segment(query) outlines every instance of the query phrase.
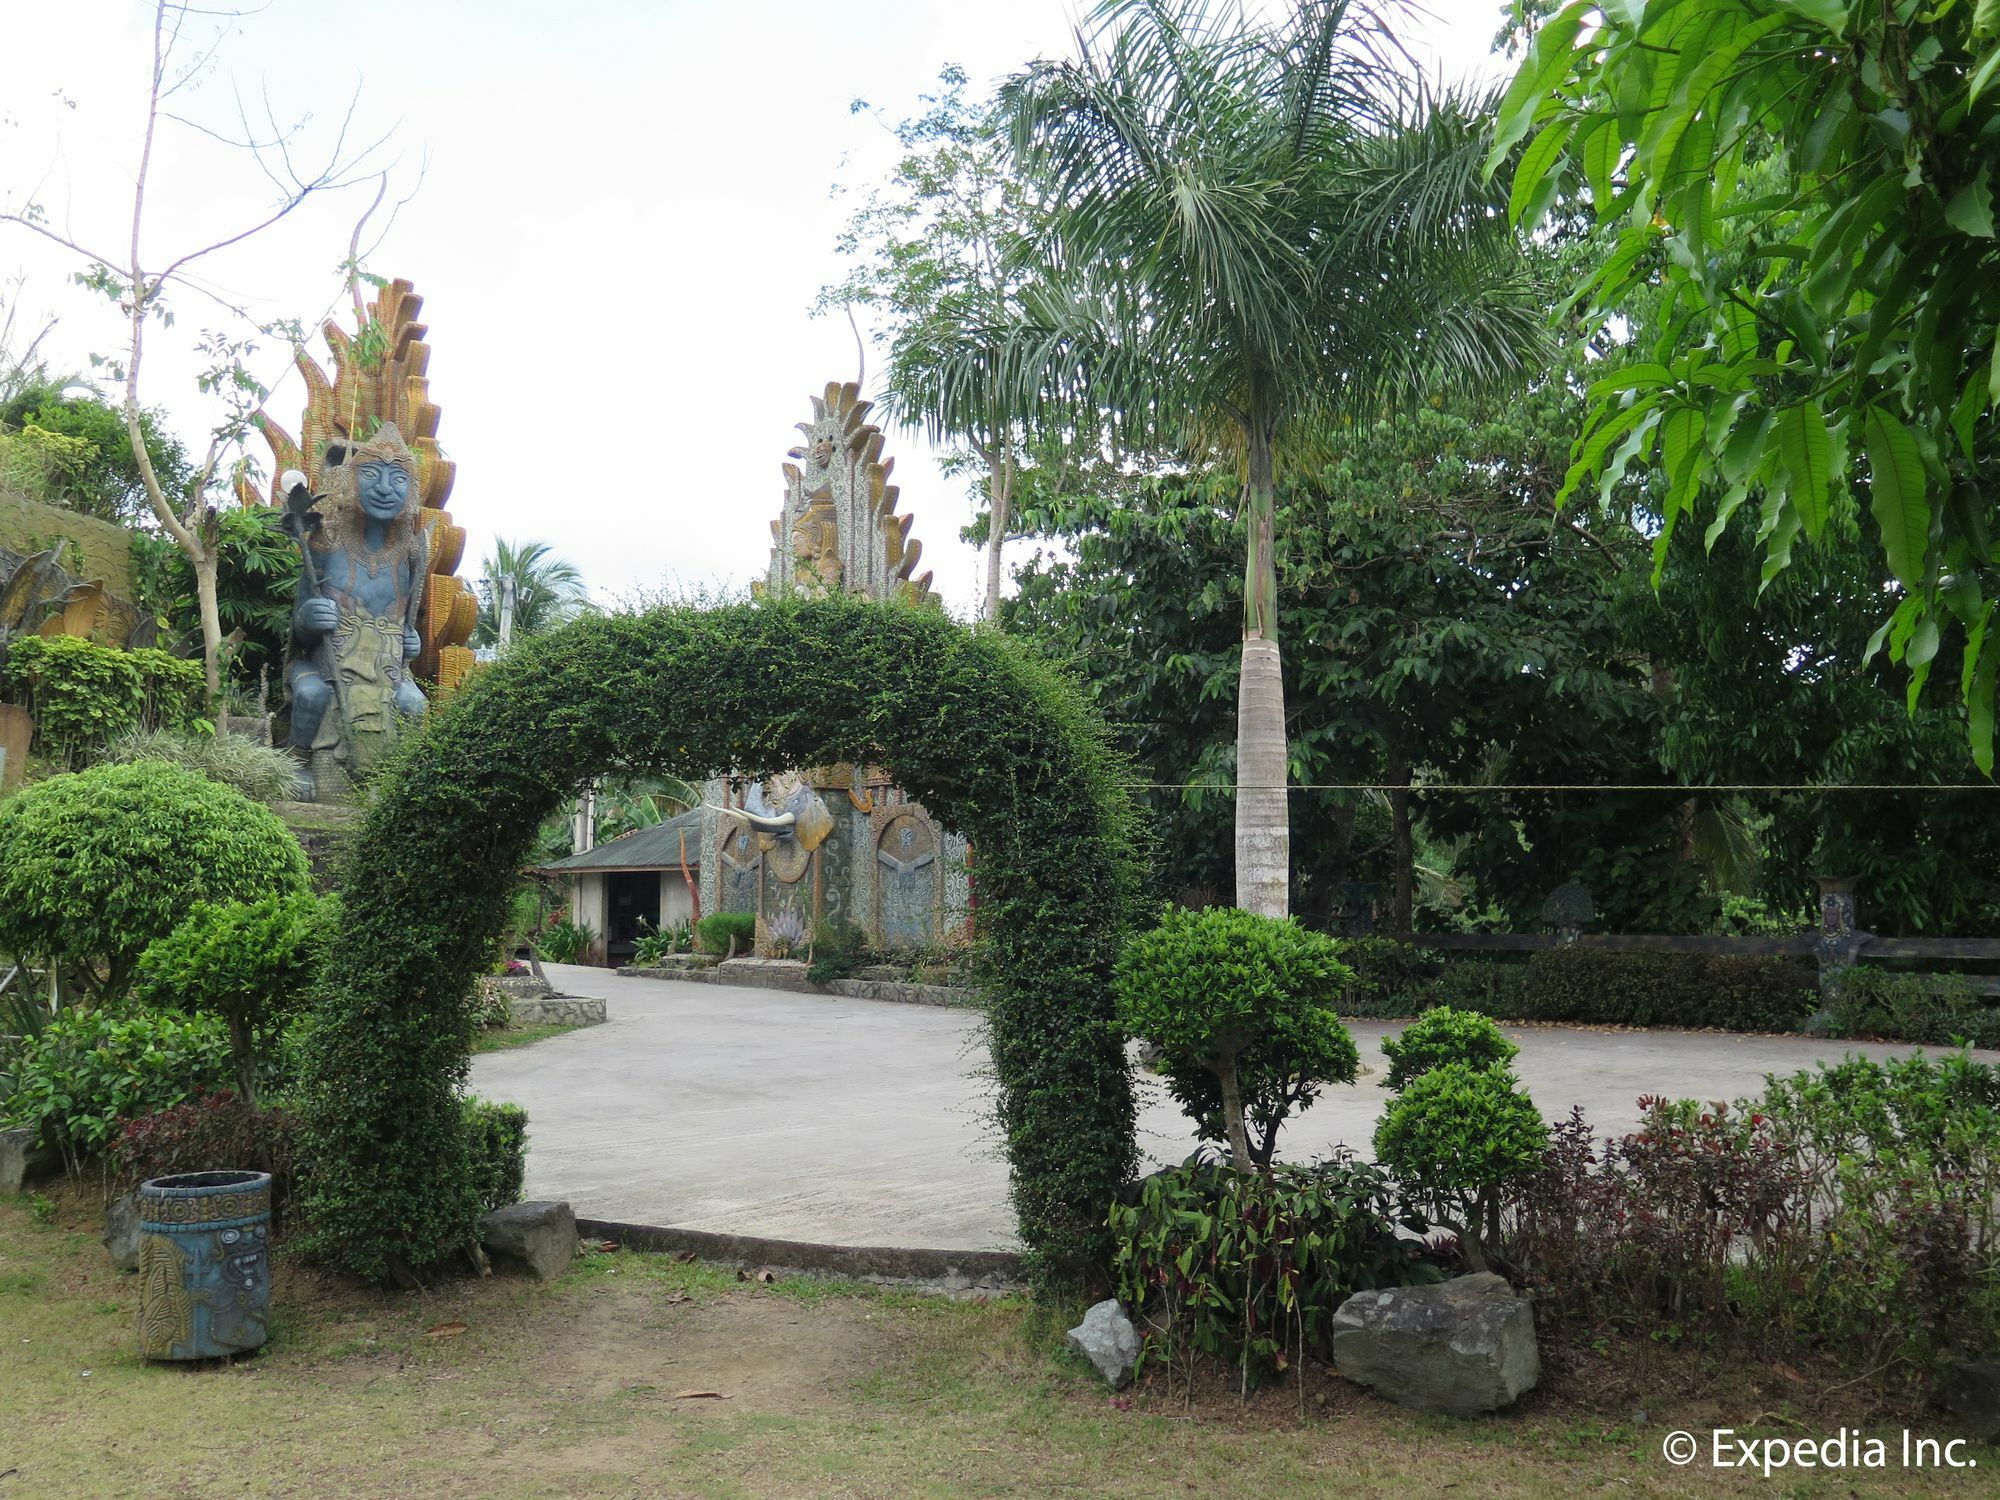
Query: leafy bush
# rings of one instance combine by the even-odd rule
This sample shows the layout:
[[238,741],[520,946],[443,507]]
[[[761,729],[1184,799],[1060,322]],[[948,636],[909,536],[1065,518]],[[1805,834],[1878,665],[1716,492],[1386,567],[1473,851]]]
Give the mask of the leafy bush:
[[1872,1370],[1899,1363],[1929,1373],[1960,1352],[1987,1353],[2000,1341],[2000,1071],[1956,1055],[1878,1063],[1858,1058],[1769,1081],[1763,1096],[1726,1108],[1644,1098],[1641,1128],[1599,1147],[1579,1114],[1557,1130],[1541,1171],[1523,1193],[1509,1251],[1523,1272],[1542,1287],[1550,1310],[1572,1316],[1673,1326],[1780,1356],[1823,1350]]
[[1811,965],[1780,958],[1696,955],[1660,952],[1622,953],[1572,946],[1536,954],[1530,961],[1525,997],[1526,1019],[1782,1032],[1799,1030],[1819,1007],[1817,974]]
[[1423,1221],[1398,1212],[1385,1173],[1345,1155],[1315,1166],[1278,1165],[1268,1173],[1245,1173],[1200,1160],[1145,1177],[1110,1213],[1119,1296],[1146,1330],[1142,1361],[1164,1360],[1171,1375],[1178,1362],[1200,1355],[1237,1362],[1247,1380],[1315,1354],[1324,1358],[1330,1315],[1355,1291],[1435,1278],[1440,1274],[1398,1230],[1422,1231]]
[[462,1118],[473,1185],[484,1212],[521,1201],[525,1172],[528,1113],[519,1106],[468,1097],[463,1106]]
[[1345,1007],[1352,1014],[1394,1018],[1439,1005],[1506,1019],[1605,1024],[1664,1025],[1739,1030],[1797,1031],[1818,1009],[1817,972],[1810,964],[1788,959],[1653,952],[1614,952],[1587,946],[1567,946],[1535,954],[1526,964],[1486,958],[1445,959],[1428,966],[1415,961],[1380,968],[1377,982],[1357,987]]
[[146,946],[174,929],[196,903],[304,892],[308,887],[308,865],[297,839],[269,810],[226,788],[163,762],[145,762],[57,776],[21,791],[0,806],[0,949],[50,960],[110,1002],[124,994]]
[[309,892],[266,896],[251,902],[197,903],[173,932],[149,945],[141,957],[137,976],[140,993],[152,1004],[219,1015],[228,1027],[239,1095],[253,1109],[256,1103],[257,1032],[291,1011],[320,972],[327,937],[319,918],[319,903]]
[[683,922],[663,930],[644,933],[637,941],[632,962],[639,967],[656,966],[663,957],[688,951],[694,942],[690,923]]
[[216,1018],[153,1014],[122,1018],[96,1010],[66,1012],[50,1021],[34,1039],[23,1046],[15,1070],[15,1089],[4,1105],[4,1123],[38,1129],[43,1139],[58,1148],[73,1170],[106,1150],[124,1123],[227,1087],[231,1066],[224,1027]]
[[296,798],[299,791],[298,764],[289,753],[234,733],[220,732],[206,734],[156,730],[124,734],[111,742],[99,758],[102,763],[123,764],[152,760],[172,763],[267,804]]
[[1342,1013],[1372,1016],[1408,1013],[1394,1008],[1409,994],[1437,972],[1443,959],[1436,951],[1387,937],[1339,938],[1337,955],[1356,975],[1341,1000]]
[[1476,1271],[1486,1270],[1498,1241],[1504,1196],[1540,1168],[1548,1142],[1548,1130],[1530,1099],[1518,1091],[1514,1076],[1503,1068],[1480,1068],[1449,1061],[1418,1076],[1389,1104],[1374,1135],[1375,1155],[1433,1221],[1457,1234],[1467,1263]]
[[1868,966],[1854,966],[1841,973],[1826,998],[1824,1017],[1831,1035],[1846,1038],[1880,1037],[1943,1045],[2000,1046],[2000,1008],[1983,999],[1962,975],[1901,973]]
[[1518,1054],[1520,1048],[1503,1037],[1492,1021],[1485,1016],[1441,1006],[1427,1011],[1397,1036],[1383,1039],[1382,1049],[1391,1064],[1382,1085],[1398,1092],[1422,1074],[1446,1063],[1464,1063],[1476,1069],[1506,1068]]
[[535,945],[542,957],[553,962],[568,963],[577,961],[597,940],[597,933],[587,925],[562,917],[552,922],[536,941]]
[[108,1155],[117,1182],[127,1190],[153,1178],[181,1173],[214,1170],[259,1170],[271,1173],[273,1218],[283,1220],[299,1176],[299,1129],[296,1117],[281,1107],[260,1108],[224,1091],[127,1120],[112,1141]]
[[[1310,1104],[1327,1082],[1353,1082],[1359,1055],[1336,1015],[1337,1000],[1355,976],[1337,957],[1337,942],[1289,921],[1276,920],[1233,908],[1168,909],[1158,926],[1129,940],[1113,981],[1118,1017],[1129,1032],[1158,1046],[1170,1089],[1197,1124],[1198,1135],[1227,1142],[1237,1168],[1268,1161],[1285,1116]],[[1255,1148],[1249,1140],[1247,1124],[1255,1122],[1261,1136]]]
[[695,927],[696,942],[704,953],[726,955],[733,951],[738,954],[750,952],[755,940],[756,919],[754,913],[720,912],[705,917]]
[[158,650],[124,650],[69,636],[25,636],[10,642],[4,668],[9,689],[26,701],[36,720],[36,736],[45,753],[69,766],[119,736],[137,730],[207,728],[202,715],[205,687],[201,665]]
[[1530,973],[1527,964],[1479,959],[1455,959],[1442,964],[1437,973],[1421,983],[1403,1000],[1400,1015],[1440,1006],[1486,1015],[1500,1019],[1526,1019],[1533,1009],[1528,999]]
[[808,977],[812,982],[821,984],[850,977],[871,958],[865,934],[850,921],[822,921],[815,931]]

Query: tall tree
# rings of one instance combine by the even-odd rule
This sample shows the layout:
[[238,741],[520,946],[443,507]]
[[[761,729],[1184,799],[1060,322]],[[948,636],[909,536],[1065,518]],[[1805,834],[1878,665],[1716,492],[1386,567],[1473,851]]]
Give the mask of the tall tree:
[[[240,140],[177,114],[174,97],[209,71],[237,13],[174,0],[155,0],[142,128],[126,233],[121,244],[88,240],[56,226],[41,203],[0,201],[0,223],[10,223],[62,247],[87,265],[77,279],[118,306],[124,325],[124,355],[110,363],[123,384],[123,415],[132,457],[152,517],[188,560],[195,576],[208,698],[213,702],[221,693],[223,632],[216,591],[220,556],[217,510],[208,499],[221,459],[239,444],[267,391],[243,363],[256,349],[255,339],[225,330],[203,334],[199,348],[214,361],[200,381],[204,392],[222,398],[226,410],[204,459],[177,492],[154,462],[141,395],[145,351],[150,326],[170,327],[169,290],[192,290],[217,302],[234,327],[281,334],[296,348],[304,339],[299,325],[262,324],[192,277],[197,264],[278,224],[316,195],[380,174],[357,169],[375,148],[350,151],[344,126],[319,164],[309,166],[296,138],[298,130],[268,118],[261,131],[239,113]],[[258,218],[205,244],[155,255],[144,236],[152,175],[164,125],[176,125],[240,147],[254,156],[277,193]],[[202,47],[186,35],[190,24],[217,23],[215,40]]]
[[543,634],[589,608],[589,596],[577,566],[557,556],[548,544],[539,542],[512,543],[496,537],[494,549],[484,565],[479,589],[480,610],[472,641],[478,645],[494,645],[500,642],[503,597],[512,588],[512,633],[519,638]]
[[935,386],[922,367],[926,352],[938,346],[940,331],[1003,322],[1018,307],[1021,288],[1034,274],[1027,232],[1036,215],[1026,182],[1008,169],[1001,122],[991,103],[968,99],[965,71],[946,66],[920,113],[891,126],[902,153],[887,184],[870,191],[839,236],[837,249],[856,260],[847,278],[823,290],[817,307],[872,315],[874,341],[887,347],[886,398],[889,411],[909,422],[929,422],[966,446],[946,458],[947,469],[975,475],[986,501],[982,541],[986,560],[982,617],[996,619],[1003,580],[1003,556],[1023,454],[1023,434],[1002,389],[988,389],[986,398],[946,413],[931,405]]
[[1756,589],[1792,564],[1797,539],[1847,549],[1858,541],[1830,524],[1843,486],[1861,495],[1895,583],[1873,605],[1882,622],[1869,646],[1904,664],[1912,713],[1950,636],[1961,643],[1957,685],[1975,762],[1991,774],[2000,643],[1994,464],[2000,457],[2000,248],[1993,201],[2000,151],[2000,7],[1992,3],[1865,4],[1855,0],[1572,0],[1539,26],[1499,112],[1494,167],[1532,132],[1513,177],[1512,212],[1530,225],[1566,183],[1584,183],[1599,219],[1621,235],[1577,295],[1606,314],[1655,298],[1664,303],[1644,358],[1598,385],[1571,482],[1659,456],[1667,475],[1660,557],[1665,560],[1676,520],[1712,497],[1711,546],[1733,512],[1756,494],[1763,565]]
[[1237,720],[1235,882],[1239,906],[1283,916],[1289,903],[1288,752],[1277,602],[1275,501],[1278,472],[1304,434],[1392,398],[1517,371],[1540,342],[1540,320],[1518,247],[1480,176],[1487,132],[1480,106],[1418,87],[1380,16],[1358,0],[1295,0],[1275,22],[1211,0],[1106,0],[1095,11],[1075,61],[1037,63],[1002,86],[1016,167],[1047,196],[1041,258],[1053,274],[1024,288],[1017,316],[943,330],[922,363],[934,385],[922,403],[944,430],[964,430],[995,405],[1087,453],[1233,454],[1240,465],[1246,538]]

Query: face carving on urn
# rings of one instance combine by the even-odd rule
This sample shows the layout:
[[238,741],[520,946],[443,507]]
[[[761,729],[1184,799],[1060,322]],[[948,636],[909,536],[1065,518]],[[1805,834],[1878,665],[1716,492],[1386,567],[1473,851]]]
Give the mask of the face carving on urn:
[[411,482],[411,475],[401,465],[385,462],[367,462],[360,465],[357,472],[357,496],[364,513],[371,519],[382,522],[392,521],[402,514],[407,504]]

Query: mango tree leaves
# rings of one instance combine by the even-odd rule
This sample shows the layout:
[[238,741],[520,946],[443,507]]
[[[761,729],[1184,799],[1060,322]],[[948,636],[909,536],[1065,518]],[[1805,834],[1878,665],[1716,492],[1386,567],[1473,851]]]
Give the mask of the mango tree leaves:
[[1992,475],[2000,466],[2000,252],[1992,191],[2000,145],[2000,3],[1866,6],[1843,0],[1578,0],[1543,25],[1502,102],[1490,171],[1520,151],[1509,203],[1519,222],[1532,225],[1564,181],[1585,183],[1592,212],[1618,232],[1569,305],[1621,319],[1639,341],[1619,378],[1597,381],[1563,492],[1614,475],[1657,441],[1667,480],[1662,532],[1691,509],[1713,507],[1707,545],[1755,493],[1764,584],[1791,566],[1795,545],[1854,547],[1862,540],[1834,515],[1844,486],[1862,487],[1896,587],[1892,658],[1911,668],[1913,695],[1933,660],[1961,652],[1962,702],[1975,761],[1990,774],[1996,640],[1946,587],[1982,599],[2000,595]]

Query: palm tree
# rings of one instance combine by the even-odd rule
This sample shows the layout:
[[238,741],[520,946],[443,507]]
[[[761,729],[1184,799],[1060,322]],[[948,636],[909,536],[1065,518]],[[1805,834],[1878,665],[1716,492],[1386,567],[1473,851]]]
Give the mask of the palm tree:
[[545,633],[590,608],[590,600],[577,567],[555,555],[547,544],[536,542],[514,544],[496,537],[493,554],[485,562],[479,587],[480,605],[478,619],[472,639],[474,646],[499,644],[502,594],[507,583],[513,587],[512,635],[522,637]]
[[1049,214],[1037,256],[1056,273],[1022,293],[1019,313],[999,323],[964,320],[917,358],[915,408],[940,435],[990,428],[996,403],[1031,429],[1093,451],[1196,457],[1233,452],[1241,466],[1248,529],[1237,752],[1236,897],[1239,907],[1281,917],[1288,909],[1287,743],[1276,608],[1274,497],[1280,464],[1307,456],[1312,432],[1404,399],[1522,371],[1542,344],[1543,316],[1500,190],[1485,181],[1489,107],[1426,88],[1368,0],[1296,0],[1279,21],[1252,20],[1234,0],[1103,0],[1080,37],[1077,61],[1035,63],[1002,86],[1016,168],[1042,188]]

